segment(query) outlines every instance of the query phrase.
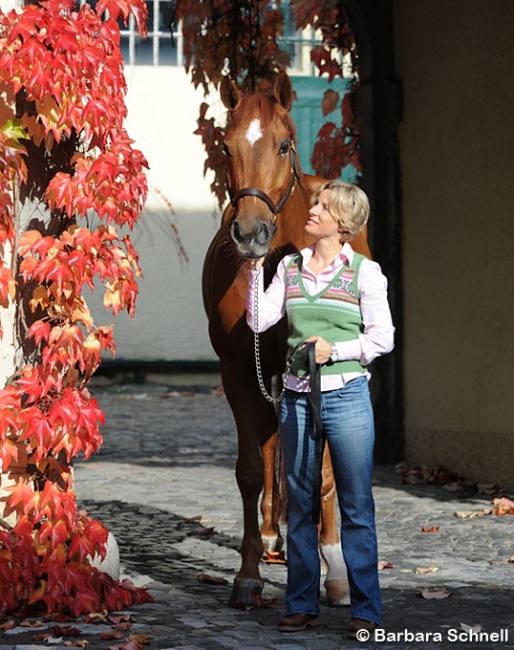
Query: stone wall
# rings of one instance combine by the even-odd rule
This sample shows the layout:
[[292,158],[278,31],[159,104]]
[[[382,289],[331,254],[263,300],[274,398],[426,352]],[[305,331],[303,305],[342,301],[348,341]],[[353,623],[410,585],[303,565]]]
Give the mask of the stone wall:
[[396,0],[395,32],[397,73],[404,90],[404,117],[401,129],[403,216],[405,430],[407,461],[444,464],[476,480],[501,483],[514,490],[512,459],[514,455],[514,376],[513,365],[514,273],[512,269],[512,244],[514,240],[512,173],[514,166],[514,86],[511,79],[514,66],[514,44],[511,27],[514,20],[514,4],[509,0],[495,0],[485,5],[478,0],[416,2]]

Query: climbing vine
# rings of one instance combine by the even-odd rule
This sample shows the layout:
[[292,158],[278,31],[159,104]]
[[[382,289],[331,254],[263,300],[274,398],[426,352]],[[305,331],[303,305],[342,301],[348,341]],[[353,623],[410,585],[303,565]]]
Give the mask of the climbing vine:
[[[144,35],[147,9],[144,0],[98,0],[94,9],[86,3],[78,10],[73,0],[51,0],[0,15],[0,307],[6,309],[16,302],[18,347],[15,373],[0,392],[0,458],[3,480],[10,479],[7,487],[2,483],[3,516],[0,520],[0,613],[79,614],[120,609],[152,598],[128,581],[116,581],[90,563],[93,556],[105,557],[108,530],[78,509],[73,486],[72,460],[80,456],[86,459],[102,445],[100,427],[105,417],[86,385],[99,365],[102,350],[114,351],[113,326],[96,326],[83,293],[102,284],[104,306],[116,316],[122,309],[133,315],[137,293],[138,257],[127,235],[120,235],[119,227],[132,228],[141,214],[147,191],[144,155],[134,148],[124,128],[126,90],[121,53],[118,20],[126,22],[132,13],[140,33]],[[22,219],[24,201],[38,208],[32,212],[48,216],[44,219]]]
[[[358,77],[358,60],[356,44],[341,2],[337,0],[294,0],[271,3],[266,0],[178,0],[177,15],[182,21],[185,63],[195,87],[201,86],[207,96],[212,86],[216,89],[225,74],[238,81],[242,89],[270,92],[275,77],[280,69],[287,70],[291,57],[281,46],[284,34],[284,12],[288,5],[294,17],[296,30],[314,28],[319,37],[311,52],[311,59],[320,74],[327,76],[329,81],[346,73],[341,60],[345,60],[355,82],[352,91],[342,98],[340,120],[325,123],[318,134],[312,157],[313,168],[317,174],[331,178],[340,176],[342,169],[351,163],[360,172],[360,165],[358,145],[359,131],[355,114],[355,93]],[[208,117],[209,103],[205,102],[200,106],[197,134],[201,136],[206,151],[205,172],[209,169],[215,171],[211,188],[221,207],[226,199],[225,156],[223,148],[224,130],[213,117]],[[327,90],[320,100],[322,112],[326,116],[336,110],[341,98],[335,90]]]

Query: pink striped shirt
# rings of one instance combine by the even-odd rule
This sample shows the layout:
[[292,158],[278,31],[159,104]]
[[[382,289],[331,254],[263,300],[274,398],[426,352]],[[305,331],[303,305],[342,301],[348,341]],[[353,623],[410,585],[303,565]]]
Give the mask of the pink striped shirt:
[[[360,293],[360,305],[363,322],[363,331],[355,340],[336,342],[338,361],[354,359],[359,360],[362,365],[367,366],[376,358],[391,351],[394,346],[394,328],[387,298],[387,280],[376,262],[364,258],[361,264],[358,280],[358,289]],[[276,273],[265,293],[263,289],[262,273],[252,269],[249,274],[249,288],[247,300],[247,322],[251,329],[255,332],[254,301],[255,290],[258,290],[258,332],[264,332],[285,316],[286,299],[285,270],[293,255],[288,255],[281,260]],[[302,276],[305,289],[311,295],[315,295],[324,289],[344,263],[352,265],[354,252],[349,243],[345,243],[332,264],[317,275],[310,271],[308,265],[313,253],[313,247],[304,248],[301,253],[303,259]],[[326,375],[321,378],[321,391],[335,390],[342,387],[359,373],[345,373],[341,375]],[[310,389],[308,380],[291,375],[286,378],[287,386],[293,390],[304,392]]]

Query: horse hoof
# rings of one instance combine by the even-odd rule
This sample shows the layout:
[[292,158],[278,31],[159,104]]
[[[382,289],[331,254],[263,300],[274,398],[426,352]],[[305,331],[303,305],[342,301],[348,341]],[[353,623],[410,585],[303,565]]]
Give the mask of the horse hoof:
[[264,584],[262,580],[251,580],[245,579],[243,580],[234,580],[232,591],[229,601],[229,606],[239,608],[254,607],[259,604]]
[[337,579],[333,580],[326,580],[325,585],[327,605],[331,607],[346,607],[350,606],[350,601],[349,584],[344,580]]

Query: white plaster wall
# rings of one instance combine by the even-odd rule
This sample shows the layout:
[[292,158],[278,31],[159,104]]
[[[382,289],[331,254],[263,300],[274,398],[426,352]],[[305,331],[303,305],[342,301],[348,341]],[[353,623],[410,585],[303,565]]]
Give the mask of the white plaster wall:
[[[203,93],[195,90],[183,67],[168,67],[132,66],[126,68],[128,116],[126,126],[130,136],[149,162],[149,197],[140,223],[132,233],[132,239],[139,253],[144,276],[139,285],[140,291],[134,320],[122,314],[118,319],[115,334],[117,359],[210,361],[216,359],[208,338],[201,294],[201,271],[205,252],[219,224],[220,214],[217,202],[209,188],[211,178],[202,176],[205,156],[201,138],[194,134],[200,103],[204,100]],[[91,299],[96,322],[110,322],[110,317],[102,308],[99,294]],[[175,245],[172,224],[176,227],[189,261],[184,261]],[[175,215],[170,214],[167,202],[171,202]]]

